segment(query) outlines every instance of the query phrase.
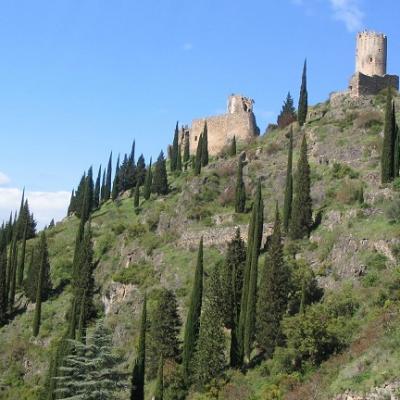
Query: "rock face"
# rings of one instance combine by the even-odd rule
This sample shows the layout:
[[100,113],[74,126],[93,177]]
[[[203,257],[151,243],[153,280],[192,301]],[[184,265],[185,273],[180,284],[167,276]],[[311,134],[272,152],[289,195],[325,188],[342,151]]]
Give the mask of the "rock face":
[[357,394],[351,391],[347,391],[343,394],[337,396],[332,400],[399,400],[400,398],[399,394],[400,390],[400,381],[395,381],[390,383],[385,384],[382,386],[373,388],[369,393],[365,394]]
[[124,284],[117,282],[112,282],[106,292],[102,295],[101,299],[104,306],[105,314],[107,315],[111,313],[118,313],[119,309],[123,303],[133,300],[133,294],[136,289],[134,285],[130,284]]

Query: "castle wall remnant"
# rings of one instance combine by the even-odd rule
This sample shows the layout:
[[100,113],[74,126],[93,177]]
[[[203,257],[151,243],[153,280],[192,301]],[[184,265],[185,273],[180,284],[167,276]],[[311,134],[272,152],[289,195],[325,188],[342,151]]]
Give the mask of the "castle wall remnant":
[[196,119],[192,121],[191,127],[185,126],[181,128],[179,140],[181,144],[185,140],[189,140],[190,154],[195,154],[200,136],[207,122],[208,150],[210,155],[216,155],[235,138],[237,142],[247,142],[259,134],[259,132],[253,112],[253,106],[254,102],[252,99],[239,95],[231,95],[228,99],[227,111],[225,114]]
[[395,75],[389,75],[386,73],[387,59],[387,38],[384,34],[368,31],[364,31],[357,34],[356,45],[356,68],[355,73],[351,78],[349,88],[352,96],[357,97],[364,95],[371,95],[376,94],[383,89],[389,86],[398,90],[399,86],[399,77]]

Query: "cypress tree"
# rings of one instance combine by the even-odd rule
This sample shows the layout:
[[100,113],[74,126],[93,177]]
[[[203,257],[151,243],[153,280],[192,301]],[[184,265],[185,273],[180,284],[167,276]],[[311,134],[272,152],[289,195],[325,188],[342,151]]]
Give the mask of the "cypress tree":
[[150,163],[147,169],[146,174],[144,185],[144,189],[143,194],[144,199],[147,200],[150,198],[152,186],[152,161],[150,158]]
[[91,211],[93,210],[94,198],[94,190],[93,173],[93,169],[91,166],[88,171],[87,178],[87,206],[86,215],[90,216]]
[[40,261],[39,272],[37,281],[36,298],[35,311],[33,325],[33,336],[37,336],[39,332],[41,321],[41,307],[43,296],[43,291],[45,284],[46,277],[49,277],[49,271],[50,267],[48,259],[47,241],[45,232],[43,230],[40,238],[39,253],[39,263]]
[[396,137],[396,124],[394,111],[394,107],[392,99],[392,92],[389,86],[387,93],[386,106],[384,126],[384,134],[382,147],[381,164],[381,183],[387,183],[393,180],[394,174],[395,145]]
[[203,167],[208,165],[209,160],[208,147],[208,133],[207,122],[205,122],[205,123],[202,135],[202,141],[201,160],[201,164]]
[[143,155],[144,154],[141,154],[138,159],[136,167],[136,183],[138,183],[140,187],[141,186],[144,184],[146,174],[146,170],[145,159]]
[[152,188],[155,193],[160,195],[164,195],[168,194],[169,189],[168,184],[168,180],[166,166],[166,162],[164,156],[163,151],[161,151],[159,156],[155,165],[153,181]]
[[187,167],[190,160],[190,146],[189,137],[185,135],[184,144],[183,163],[185,171],[187,170]]
[[163,357],[161,356],[160,358],[158,372],[157,376],[156,387],[154,395],[154,400],[163,400],[163,391],[164,383],[163,370],[163,366],[164,362],[163,361]]
[[134,366],[132,374],[131,387],[131,400],[144,400],[144,391],[145,369],[145,361],[146,335],[147,315],[146,306],[146,294],[144,299],[142,312],[140,326],[140,330],[138,348],[137,355]]
[[220,275],[217,265],[212,271],[208,280],[207,290],[206,290],[203,309],[201,316],[200,330],[196,348],[196,352],[194,357],[195,381],[199,384],[203,386],[207,384],[213,379],[218,378],[222,373],[226,365],[225,352],[225,337],[223,329],[223,324],[221,310],[222,300],[219,294],[221,285],[220,279]]
[[67,213],[68,216],[72,214],[76,209],[76,203],[75,205],[76,200],[75,195],[75,191],[76,190],[72,189],[71,196],[70,195],[70,200],[68,208]]
[[168,289],[163,288],[157,301],[156,306],[151,316],[151,320],[149,332],[148,348],[147,373],[148,378],[151,379],[155,377],[159,363],[160,356],[164,360],[178,362],[180,357],[180,343],[179,336],[180,328],[182,324],[178,312],[178,304],[174,292]]
[[131,148],[131,153],[130,151],[129,160],[130,162],[134,167],[135,163],[135,140],[133,140]]
[[109,158],[105,183],[104,197],[104,201],[106,201],[110,199],[111,195],[112,175],[112,153],[111,151]]
[[237,154],[236,142],[236,138],[234,135],[230,145],[229,150],[229,156],[233,157],[234,156]]
[[184,333],[183,352],[182,363],[185,382],[188,382],[190,374],[192,370],[192,361],[198,338],[200,326],[200,319],[202,304],[203,280],[203,238],[201,238],[198,251],[197,262],[190,302]]
[[21,287],[23,282],[24,272],[25,263],[26,243],[27,225],[27,221],[26,223],[23,235],[21,247],[21,252],[20,259],[18,264],[17,277],[17,283],[18,287]]
[[287,168],[285,188],[284,202],[283,217],[283,229],[287,234],[289,227],[289,223],[291,218],[293,195],[293,180],[292,171],[293,149],[293,132],[291,127],[289,134],[289,146],[288,155]]
[[202,133],[199,137],[198,142],[195,159],[194,168],[195,175],[199,175],[201,171],[202,163],[202,153],[203,149],[202,140]]
[[117,161],[115,174],[113,183],[111,197],[113,201],[118,197],[119,191],[120,181],[119,183],[120,175],[119,171],[120,169],[120,162],[119,157],[118,155]]
[[298,110],[298,117],[297,115],[299,125],[301,126],[305,123],[307,115],[308,109],[308,102],[307,83],[307,79],[306,74],[307,64],[306,60],[305,60],[303,68],[302,79],[300,91]]
[[182,170],[182,162],[181,149],[181,145],[178,146],[177,156],[177,160],[176,171],[181,172]]
[[295,186],[294,191],[294,196],[292,206],[292,213],[290,223],[290,229],[289,234],[292,239],[300,239],[308,235],[312,225],[312,201],[310,191],[311,191],[310,172],[310,168],[307,155],[307,144],[306,137],[304,134],[303,137],[300,152],[300,157],[298,161]]
[[134,195],[134,206],[136,210],[139,206],[140,200],[140,190],[139,183],[137,183],[135,188]]
[[100,184],[101,180],[101,164],[98,171],[98,174],[96,180],[94,191],[93,205],[93,209],[97,209],[99,207],[100,203],[100,194],[101,188]]
[[244,322],[243,339],[243,353],[247,361],[249,361],[254,337],[256,318],[257,289],[258,269],[258,261],[260,248],[262,240],[263,226],[263,202],[261,192],[261,184],[259,181],[255,201],[256,211],[254,221],[254,234],[252,243],[252,247],[247,250],[252,253],[251,257],[248,288],[248,296],[246,304],[246,313]]
[[242,157],[239,157],[237,171],[237,175],[235,193],[235,212],[238,213],[243,213],[245,212],[246,200],[246,192],[244,183],[243,178],[243,162],[241,158]]
[[10,275],[9,292],[9,296],[8,305],[10,313],[13,311],[14,302],[15,298],[16,282],[17,275],[18,257],[18,253],[17,236],[16,238],[17,231],[10,246]]
[[1,229],[0,232],[0,327],[6,322],[7,306],[7,296],[8,294],[6,290],[6,284],[7,262],[7,249],[6,234],[4,229]]
[[280,219],[277,203],[276,208],[274,227],[264,267],[261,274],[257,311],[257,344],[265,351],[267,356],[271,356],[276,346],[283,344],[283,338],[281,330],[281,321],[285,313],[287,308],[290,285],[290,272],[284,261],[283,254],[283,248],[280,224]]
[[102,204],[105,200],[106,182],[106,172],[107,171],[103,170],[102,181],[101,188],[100,199],[101,197],[101,202]]
[[174,135],[173,144],[171,150],[170,164],[170,168],[171,172],[177,171],[178,153],[179,130],[178,127],[178,122],[177,120]]

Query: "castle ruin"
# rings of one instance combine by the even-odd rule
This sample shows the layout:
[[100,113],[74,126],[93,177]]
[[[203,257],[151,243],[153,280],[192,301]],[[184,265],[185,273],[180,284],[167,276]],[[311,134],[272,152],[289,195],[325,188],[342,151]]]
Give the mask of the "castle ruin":
[[365,31],[357,33],[356,46],[356,66],[355,73],[351,78],[349,86],[350,94],[354,97],[358,97],[364,95],[373,95],[390,86],[398,90],[399,86],[399,77],[395,75],[389,75],[386,73],[387,57],[387,37],[383,34],[370,31]]
[[195,154],[200,136],[207,122],[208,146],[209,155],[215,155],[219,153],[235,138],[237,142],[246,142],[259,135],[259,130],[257,126],[253,110],[254,100],[240,95],[232,95],[228,97],[227,111],[225,114],[207,117],[193,120],[191,126],[183,126],[180,131],[179,139],[180,143],[184,143],[185,139],[189,141],[190,154]]

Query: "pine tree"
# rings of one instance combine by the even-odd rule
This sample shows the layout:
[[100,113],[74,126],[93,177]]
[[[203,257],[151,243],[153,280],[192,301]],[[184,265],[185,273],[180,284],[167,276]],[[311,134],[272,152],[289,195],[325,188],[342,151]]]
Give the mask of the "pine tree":
[[201,171],[202,163],[202,153],[203,149],[202,140],[202,133],[199,137],[198,142],[195,159],[194,165],[194,169],[195,175],[199,175]]
[[234,135],[230,145],[229,150],[229,156],[233,157],[234,156],[237,154],[236,142],[236,138]]
[[190,146],[189,137],[185,135],[184,144],[183,163],[185,171],[186,171],[190,160]]
[[387,183],[393,180],[394,174],[395,147],[396,135],[396,123],[394,109],[394,105],[392,99],[392,93],[389,87],[387,93],[386,106],[384,128],[384,134],[382,147],[381,166],[381,183]]
[[140,201],[140,190],[139,183],[137,183],[135,188],[134,195],[134,205],[135,209],[138,209]]
[[94,190],[93,207],[94,210],[98,208],[100,204],[100,194],[101,188],[100,184],[101,180],[101,165],[100,165],[97,176]]
[[279,212],[277,203],[276,208],[274,227],[264,267],[262,272],[260,284],[257,311],[257,344],[265,351],[267,356],[271,356],[276,346],[283,344],[283,339],[280,325],[287,308],[290,285],[290,271],[284,261],[283,254],[283,248]]
[[144,299],[142,312],[140,326],[140,330],[138,348],[137,355],[134,366],[132,374],[131,389],[131,400],[144,400],[144,385],[145,375],[146,339],[147,312],[146,307],[146,295]]
[[111,193],[111,197],[113,201],[118,197],[120,184],[119,182],[120,176],[119,170],[120,168],[120,163],[119,156],[118,156],[116,165],[116,169]]
[[173,172],[177,170],[178,151],[179,131],[178,125],[178,121],[177,120],[174,135],[173,144],[171,150],[170,164],[170,168],[171,172]]
[[303,137],[300,152],[300,156],[298,162],[292,207],[292,211],[290,223],[290,228],[289,232],[292,239],[300,239],[308,235],[312,226],[312,201],[310,191],[311,191],[310,172],[310,168],[307,155],[307,144],[306,137],[304,134]]
[[293,149],[293,132],[290,128],[289,135],[289,145],[288,156],[286,177],[285,190],[284,200],[283,219],[283,229],[287,234],[289,227],[289,223],[291,218],[293,195],[293,180],[292,171]]
[[109,158],[105,183],[104,197],[103,200],[106,201],[110,199],[111,195],[112,174],[112,153],[111,151]]
[[168,184],[168,179],[167,175],[166,164],[163,152],[162,150],[159,156],[155,165],[153,181],[152,188],[153,192],[160,195],[164,195],[168,194],[169,189]]
[[212,270],[209,280],[205,296],[203,310],[201,317],[200,330],[196,348],[196,352],[194,356],[194,367],[195,371],[194,376],[195,380],[199,385],[203,386],[207,384],[213,379],[218,378],[222,373],[226,365],[225,352],[225,338],[223,328],[223,324],[221,312],[222,300],[219,294],[221,285],[220,278],[220,273],[217,267]]
[[146,174],[144,185],[144,189],[143,194],[144,199],[147,200],[150,198],[152,187],[152,161],[150,158],[150,163],[147,169]]
[[252,252],[251,258],[248,289],[248,296],[246,306],[246,311],[243,335],[243,350],[245,358],[248,362],[250,359],[250,355],[254,338],[256,318],[257,289],[258,269],[258,259],[262,240],[263,224],[263,202],[261,194],[261,185],[259,181],[255,200],[256,202],[256,208],[254,230],[254,237],[252,243],[252,248],[247,251]]
[[136,167],[136,183],[138,183],[140,187],[141,186],[143,185],[145,181],[146,171],[145,159],[143,155],[144,154],[141,154],[138,159]]
[[207,166],[209,161],[208,144],[208,133],[207,122],[205,122],[205,123],[202,135],[201,134],[202,139],[201,162],[202,167]]
[[153,400],[163,400],[163,399],[164,379],[163,374],[164,361],[162,355],[160,358],[158,371],[157,376],[156,387]]
[[71,340],[68,343],[71,349],[70,354],[65,356],[62,365],[59,369],[59,374],[54,379],[57,384],[56,394],[58,399],[69,399],[72,397],[78,399],[108,400],[114,398],[119,391],[124,388],[125,375],[118,370],[118,366],[122,363],[122,359],[113,353],[113,345],[111,332],[103,326],[102,321],[96,325],[94,332],[83,342]]
[[246,200],[246,192],[244,183],[243,178],[243,162],[241,158],[239,156],[237,171],[236,185],[235,192],[235,212],[238,213],[243,213],[245,212]]
[[154,310],[151,316],[151,320],[149,332],[149,346],[147,368],[147,376],[151,379],[155,377],[159,363],[159,358],[162,357],[164,361],[173,361],[178,362],[180,357],[180,347],[179,332],[182,324],[179,316],[177,300],[173,291],[163,288],[160,294]]
[[282,107],[282,109],[277,119],[277,123],[279,128],[283,128],[287,126],[293,122],[296,121],[297,118],[292,98],[289,91],[286,98],[286,99]]
[[306,73],[307,68],[307,64],[306,60],[305,60],[303,68],[302,79],[299,99],[298,112],[298,117],[297,115],[299,125],[301,126],[305,123],[307,115],[308,109],[308,102],[307,81]]
[[45,231],[43,230],[40,238],[39,251],[38,250],[39,258],[39,271],[37,281],[35,310],[33,326],[33,336],[37,336],[39,332],[41,321],[41,310],[42,300],[46,298],[49,293],[42,293],[48,288],[49,284],[45,281],[49,280],[50,272],[50,266],[48,257],[47,242]]
[[195,350],[199,333],[200,323],[200,319],[202,304],[203,280],[203,238],[201,238],[198,251],[197,262],[194,279],[189,308],[186,321],[184,335],[182,364],[185,381],[188,382],[190,374],[192,370],[192,362],[194,351]]

